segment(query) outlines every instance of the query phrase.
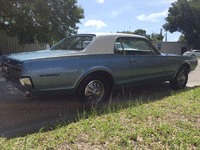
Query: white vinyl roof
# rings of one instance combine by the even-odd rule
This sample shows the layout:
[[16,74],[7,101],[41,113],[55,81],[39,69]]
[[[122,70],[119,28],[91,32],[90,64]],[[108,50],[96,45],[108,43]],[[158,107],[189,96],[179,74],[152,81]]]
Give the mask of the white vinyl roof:
[[[129,37],[140,38],[147,39],[143,36],[130,34],[114,33],[92,33],[92,35],[96,35],[89,45],[82,51],[80,52],[83,54],[113,54],[114,52],[114,46],[115,42],[118,37]],[[86,34],[79,34],[82,35],[88,35]]]

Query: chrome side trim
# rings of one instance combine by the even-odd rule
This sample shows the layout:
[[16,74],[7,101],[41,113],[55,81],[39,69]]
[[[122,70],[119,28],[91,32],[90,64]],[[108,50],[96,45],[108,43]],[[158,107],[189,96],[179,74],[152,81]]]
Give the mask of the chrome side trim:
[[42,77],[55,76],[60,76],[60,74],[46,74],[42,75],[40,75],[38,76]]

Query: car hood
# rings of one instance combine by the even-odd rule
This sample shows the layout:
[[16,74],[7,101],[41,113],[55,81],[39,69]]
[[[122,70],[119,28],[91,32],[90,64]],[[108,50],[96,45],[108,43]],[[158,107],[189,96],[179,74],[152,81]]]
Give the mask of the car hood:
[[42,51],[36,51],[30,52],[18,53],[7,55],[6,58],[11,59],[22,61],[24,61],[34,59],[47,58],[51,57],[55,57],[63,55],[68,55],[73,53],[77,53],[77,51],[67,50],[69,51],[65,50],[44,50]]

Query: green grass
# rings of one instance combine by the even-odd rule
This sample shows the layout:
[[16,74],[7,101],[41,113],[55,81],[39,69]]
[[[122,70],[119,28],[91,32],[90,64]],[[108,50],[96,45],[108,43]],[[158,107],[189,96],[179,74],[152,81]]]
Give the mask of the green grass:
[[85,112],[79,115],[76,122],[71,123],[67,123],[64,121],[52,129],[47,128],[43,128],[37,133],[27,135],[23,137],[17,137],[9,139],[1,137],[0,142],[0,149],[44,149],[48,150],[53,149],[121,149],[194,149],[200,149],[200,87],[177,92],[173,92],[170,96],[154,101],[139,99],[134,102],[128,102],[124,105],[119,104],[115,106],[99,109],[98,110],[94,109],[87,113]]

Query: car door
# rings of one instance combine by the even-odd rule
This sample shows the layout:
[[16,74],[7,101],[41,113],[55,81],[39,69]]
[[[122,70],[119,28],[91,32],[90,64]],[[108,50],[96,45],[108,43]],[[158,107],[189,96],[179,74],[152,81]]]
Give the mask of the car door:
[[[168,79],[171,74],[172,76],[173,69],[169,68],[173,65],[170,61],[169,58],[162,56],[160,54],[146,39],[142,38],[125,37],[121,37],[117,39],[115,43],[118,44],[118,49],[116,46],[116,52],[120,53],[124,58],[126,61],[126,63],[124,63],[126,74],[124,74],[124,78],[126,78],[125,80],[130,82],[147,81],[154,81],[158,80],[159,81],[163,80],[163,81]],[[119,48],[119,43],[121,44],[121,48]],[[123,49],[123,54],[122,52]]]

